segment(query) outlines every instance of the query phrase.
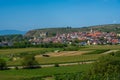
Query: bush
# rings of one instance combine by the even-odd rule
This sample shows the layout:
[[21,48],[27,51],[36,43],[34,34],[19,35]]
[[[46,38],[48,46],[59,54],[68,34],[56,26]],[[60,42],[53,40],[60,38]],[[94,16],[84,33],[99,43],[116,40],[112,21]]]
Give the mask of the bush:
[[6,65],[6,61],[4,59],[0,59],[0,70],[2,70],[7,69]]
[[97,62],[93,63],[93,66],[90,70],[90,71],[83,73],[78,72],[76,73],[67,73],[63,74],[55,75],[55,80],[120,80],[120,61],[119,57],[118,57],[107,55],[108,56],[103,56],[100,58],[99,58]]
[[59,67],[59,64],[54,64],[54,67]]
[[109,54],[116,57],[120,57],[120,51],[116,51],[118,52],[113,52]]
[[88,75],[88,78],[92,78],[89,80],[97,80],[95,79],[100,80],[114,80],[112,79],[117,80],[119,80],[120,76],[120,59],[116,57],[107,55],[108,56],[103,56],[98,60],[100,61],[95,62],[93,65],[93,67],[90,71]]
[[28,55],[24,57],[22,63],[22,64],[24,67],[23,68],[27,69],[31,69],[36,68],[36,65],[38,65],[38,62],[36,61],[34,56],[32,55]]
[[17,71],[19,69],[17,65],[15,68]]

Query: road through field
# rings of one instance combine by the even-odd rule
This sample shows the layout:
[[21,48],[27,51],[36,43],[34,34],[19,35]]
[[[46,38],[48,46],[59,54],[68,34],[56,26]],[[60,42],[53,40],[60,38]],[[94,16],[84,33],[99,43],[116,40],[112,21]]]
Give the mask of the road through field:
[[[57,64],[60,66],[65,66],[76,65],[85,64],[89,64],[94,62],[96,61],[88,61],[84,62],[75,62],[67,63],[63,63]],[[54,67],[56,65],[54,64],[46,64],[42,65],[35,65],[32,67],[36,67],[40,66],[41,68],[48,67]],[[15,69],[16,67],[16,66],[9,66],[8,68],[13,69]],[[18,68],[21,69],[24,67],[22,66],[17,66],[17,69]]]
[[109,54],[110,53],[120,51],[118,50],[112,50],[108,51],[101,54]]

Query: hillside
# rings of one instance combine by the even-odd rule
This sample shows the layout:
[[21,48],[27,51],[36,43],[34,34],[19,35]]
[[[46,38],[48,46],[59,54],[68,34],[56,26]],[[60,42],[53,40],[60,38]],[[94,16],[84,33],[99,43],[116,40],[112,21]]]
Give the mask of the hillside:
[[0,42],[3,41],[22,41],[24,39],[23,35],[19,34],[13,34],[9,35],[0,35]]
[[75,32],[79,32],[90,31],[92,27],[93,31],[94,30],[106,32],[113,32],[120,33],[120,24],[106,24],[108,25],[103,25],[89,26],[88,27],[74,28],[68,27],[64,28],[66,27],[60,28],[50,28],[40,29],[32,30],[28,31],[25,35],[27,37],[33,37],[34,36],[39,37],[41,33],[42,34],[46,34],[48,36],[53,36],[57,34],[58,32],[58,34],[65,33]]

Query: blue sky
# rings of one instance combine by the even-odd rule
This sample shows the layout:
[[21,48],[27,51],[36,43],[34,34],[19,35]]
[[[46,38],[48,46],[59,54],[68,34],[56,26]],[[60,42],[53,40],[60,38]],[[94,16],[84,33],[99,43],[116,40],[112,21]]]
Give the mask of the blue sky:
[[120,0],[0,0],[0,30],[8,29],[21,30],[25,30],[23,31],[34,29],[44,28],[57,27],[67,27],[65,26],[79,27],[93,25],[105,24],[109,24],[120,23]]

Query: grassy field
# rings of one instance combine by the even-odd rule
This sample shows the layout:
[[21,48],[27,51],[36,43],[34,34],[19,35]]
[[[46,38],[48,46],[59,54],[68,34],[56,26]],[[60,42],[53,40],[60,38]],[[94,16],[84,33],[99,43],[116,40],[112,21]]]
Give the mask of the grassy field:
[[86,48],[82,48],[81,50],[92,50],[105,49],[115,50],[120,49],[120,45],[89,45],[91,46],[86,46]]
[[[17,49],[0,49],[0,54],[14,54],[26,52],[31,52],[45,50],[58,50],[58,48],[53,48],[55,49],[51,48],[21,48]],[[85,51],[90,50],[94,50],[98,49],[96,50],[101,49],[120,49],[120,45],[90,45],[92,46],[87,46],[84,48],[79,49]]]
[[[92,55],[81,55],[71,56],[67,56],[53,57],[39,57],[41,58],[37,57],[36,59],[39,63],[40,64],[49,64],[62,63],[76,62],[83,61],[96,60],[102,55],[94,54],[90,54]],[[8,61],[7,64],[10,65],[21,65],[21,59],[14,61]]]
[[0,49],[0,54],[17,54],[27,52],[38,52],[42,50],[59,50],[59,48],[20,48],[18,49]]
[[[56,67],[52,67],[37,69],[33,69],[25,70],[27,69],[13,70],[6,70],[0,71],[0,79],[3,80],[19,80],[21,78],[39,77],[47,76],[51,76],[55,74],[72,73],[84,71],[86,71],[90,68],[91,64],[82,64],[82,65],[66,66]],[[63,56],[47,57],[36,57],[36,59],[39,63],[40,64],[50,64],[61,63],[78,62],[82,61],[97,60],[101,55],[105,55],[100,53],[109,50],[118,50],[120,49],[120,45],[95,45],[93,46],[86,46],[86,48],[83,48],[78,51],[94,51],[89,53],[89,52],[85,55],[79,55],[67,56]],[[25,53],[23,52],[27,53],[29,52],[36,53],[43,51],[41,50],[46,51],[48,50],[52,51],[59,50],[56,48],[57,49],[47,48],[22,48],[20,49],[0,49],[0,56],[3,55],[14,54]],[[17,60],[15,60],[7,61],[7,65],[21,65],[21,58]],[[99,53],[97,53],[98,51],[96,50],[100,50]],[[102,50],[104,51],[101,51]]]
[[[106,49],[105,47],[101,49],[98,49],[98,47],[100,47],[101,46],[95,47],[94,48],[94,49],[90,47],[88,48],[90,49],[84,51],[88,51],[88,52],[87,54],[85,53],[83,53],[87,55],[78,55],[69,56],[69,53],[68,56],[62,56],[48,57],[38,57],[40,56],[36,57],[36,59],[39,63],[40,64],[48,64],[63,63],[75,62],[84,61],[96,60],[102,55],[99,53],[103,53],[110,50],[108,48]],[[17,59],[19,60],[7,61],[8,66],[9,65],[21,65],[21,59]],[[83,52],[83,49],[82,51],[78,51],[77,54],[79,52]],[[117,46],[115,47],[120,47],[118,46]],[[93,51],[91,52],[89,52],[89,51]],[[61,51],[60,53],[62,53]],[[109,47],[110,49],[110,46]],[[66,52],[67,54],[67,51]]]
[[25,52],[36,51],[44,49],[45,48],[21,48],[17,49],[0,49],[0,54],[13,54]]
[[[57,63],[65,63],[72,62],[85,61],[92,60],[96,60],[102,55],[98,54],[97,53],[97,52],[101,52],[101,50],[106,51],[109,49],[109,50],[120,49],[120,45],[96,45],[92,46],[87,46],[86,48],[82,48],[82,49],[78,51],[92,51],[94,52],[90,52],[90,55],[89,52],[85,55],[79,55],[67,56],[63,56],[49,57],[36,57],[36,59],[39,63],[40,64],[50,64],[54,63],[52,64]],[[49,48],[24,48],[22,49],[0,49],[0,55],[7,54],[5,55],[12,53],[12,54],[16,54],[24,52],[29,53],[27,52],[31,52],[35,53],[33,52],[37,53],[37,52],[39,53],[41,51],[45,51],[49,50],[51,51],[53,50],[54,51],[59,49],[55,48],[57,49],[53,48],[55,49]],[[21,59],[17,59],[19,60],[15,60],[9,61],[8,59],[7,64],[10,65],[21,65]],[[98,50],[100,51],[97,51]],[[95,54],[92,54],[93,53]]]
[[88,71],[90,68],[91,64],[83,64],[85,65],[80,65],[68,66],[56,67],[52,67],[37,69],[27,69],[13,70],[8,70],[0,71],[0,79],[3,80],[20,80],[18,79],[23,78],[38,77],[53,76],[55,74],[71,73],[79,72]]
[[57,63],[62,63],[73,62],[86,61],[90,60],[94,60],[99,59],[97,58],[101,56],[96,54],[92,54],[90,55],[80,55],[70,56],[66,56],[52,57],[39,57],[41,58],[37,57],[36,59],[40,64],[44,64]]
[[[52,49],[54,48],[20,48],[18,49],[0,49],[0,54],[13,54],[25,52],[31,52],[43,50],[48,50],[50,49],[55,50],[59,48],[56,48]],[[120,45],[90,45],[92,46],[87,46],[84,48],[79,49],[82,50],[86,50],[84,51],[89,50],[94,50],[98,49],[96,50],[101,49],[120,49]]]
[[105,53],[106,52],[110,51],[110,49],[97,49],[99,50],[95,50],[91,52],[89,52],[85,54],[82,55],[84,55],[97,54]]

